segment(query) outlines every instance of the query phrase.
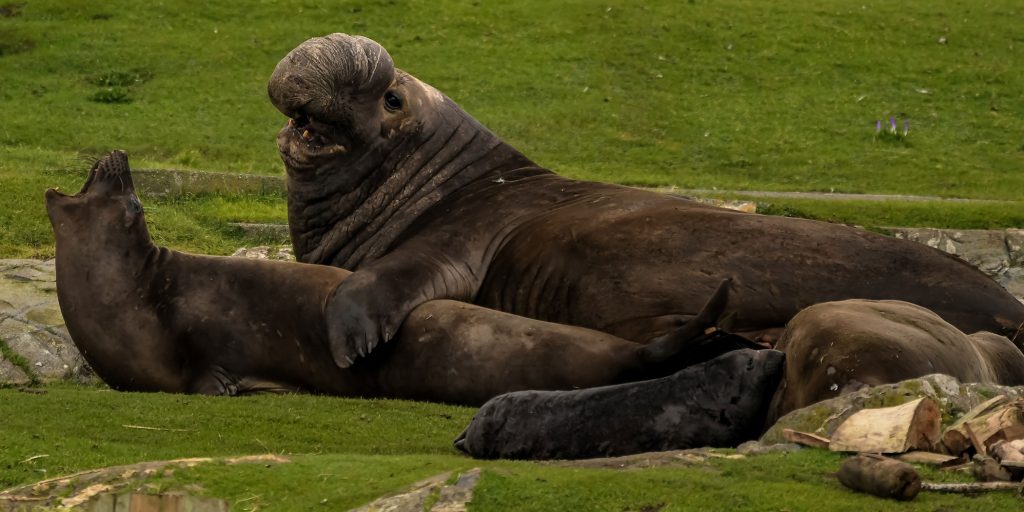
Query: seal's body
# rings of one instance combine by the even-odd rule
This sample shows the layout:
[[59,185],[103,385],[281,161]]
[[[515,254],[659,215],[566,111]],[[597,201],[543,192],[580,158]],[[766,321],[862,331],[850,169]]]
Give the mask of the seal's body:
[[936,373],[950,375],[963,382],[982,382],[1024,386],[1024,356],[1007,338],[987,332],[978,332],[968,336],[933,313],[916,305],[900,301],[847,300],[820,304],[804,309],[792,319],[776,347],[787,354],[785,377],[772,403],[769,423],[793,410],[852,391]]
[[303,42],[279,63],[267,86],[272,103],[290,119],[277,138],[288,175],[289,224],[298,260],[353,269],[357,272],[330,296],[327,309],[334,359],[343,367],[392,337],[409,311],[430,299],[450,298],[540,319],[597,329],[644,344],[690,320],[718,283],[727,278],[735,280],[729,308],[732,330],[752,338],[766,331],[779,331],[799,310],[817,303],[854,298],[903,300],[927,307],[965,332],[986,330],[1015,336],[1024,321],[1024,306],[980,271],[934,249],[848,227],[814,221],[736,213],[648,191],[566,179],[540,167],[497,137],[437,90],[396,68],[387,52],[375,42],[359,36],[336,34]]
[[710,361],[692,366],[667,377],[645,381],[573,391],[519,391],[495,397],[484,405],[455,442],[456,448],[476,458],[541,459],[575,459],[711,446],[733,446],[761,435],[768,402],[781,377],[783,354],[773,350],[756,351],[745,349],[728,353]]
[[71,337],[99,376],[115,389],[220,394],[281,390],[304,391],[347,396],[408,398],[476,405],[500,393],[522,389],[566,389],[595,386],[650,376],[688,340],[678,339],[643,346],[601,332],[543,322],[445,300],[427,302],[413,310],[394,342],[347,369],[339,368],[332,359],[323,305],[351,272],[330,266],[184,254],[152,244],[124,152],[115,152],[95,164],[82,191],[73,196],[47,190],[47,208],[56,237],[58,299]]

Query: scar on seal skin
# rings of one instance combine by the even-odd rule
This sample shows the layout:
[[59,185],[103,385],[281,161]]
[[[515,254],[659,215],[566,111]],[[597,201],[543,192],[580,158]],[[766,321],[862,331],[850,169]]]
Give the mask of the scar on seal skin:
[[53,189],[46,191],[46,205],[55,235],[58,300],[72,339],[99,376],[114,389],[234,395],[259,391],[301,391],[349,396],[406,398],[475,405],[504,392],[522,389],[568,389],[594,386],[660,374],[685,346],[704,346],[710,341],[706,334],[725,306],[728,280],[709,301],[694,336],[669,338],[647,346],[588,329],[548,323],[447,300],[430,301],[412,310],[393,342],[344,370],[334,363],[324,309],[335,289],[350,277],[349,271],[329,266],[185,254],[152,244],[141,203],[136,195],[126,154],[117,150],[95,164],[80,192],[70,196]]
[[744,348],[658,379],[574,391],[520,391],[497,396],[483,405],[454,444],[459,450],[476,458],[537,459],[574,459],[625,455],[636,453],[708,446],[732,446],[757,437],[762,431],[768,404],[782,374],[783,353],[773,350],[756,351]]
[[820,304],[804,309],[792,319],[775,348],[786,353],[785,376],[772,402],[769,423],[796,409],[865,387],[891,383],[935,373],[950,375],[962,382],[984,382],[1015,386],[1024,384],[1024,355],[1005,337],[984,331],[967,335],[925,308],[901,301],[848,300]]
[[392,338],[410,310],[432,299],[448,298],[537,319],[590,328],[641,343],[661,338],[693,318],[724,277],[734,279],[728,307],[733,331],[752,339],[779,332],[798,311],[814,304],[855,298],[903,300],[928,308],[965,333],[985,330],[1024,340],[1018,330],[1024,323],[1024,305],[979,270],[935,249],[849,227],[810,220],[746,214],[707,206],[691,200],[627,187],[567,179],[545,169],[496,136],[438,90],[397,68],[384,47],[365,37],[335,33],[303,42],[280,61],[267,83],[271,102],[289,119],[277,136],[278,147],[287,172],[289,225],[298,260],[342,267],[356,272],[332,293],[326,311],[333,358],[343,367]]

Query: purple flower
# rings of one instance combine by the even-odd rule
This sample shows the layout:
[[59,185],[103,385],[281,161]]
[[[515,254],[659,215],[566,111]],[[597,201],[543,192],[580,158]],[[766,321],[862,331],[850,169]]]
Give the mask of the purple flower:
[[906,136],[909,132],[909,120],[904,120],[903,127],[903,135]]
[[897,125],[896,121],[894,117],[890,117],[890,132],[894,134],[897,132]]
[[876,120],[876,134],[880,133],[882,128],[882,124],[881,120]]

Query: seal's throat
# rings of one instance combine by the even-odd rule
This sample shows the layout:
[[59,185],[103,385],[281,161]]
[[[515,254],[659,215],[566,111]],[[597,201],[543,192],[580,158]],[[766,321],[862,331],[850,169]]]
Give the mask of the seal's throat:
[[370,169],[358,169],[361,160],[337,172],[368,176],[350,190],[329,190],[322,181],[304,181],[295,173],[289,173],[289,222],[297,259],[302,262],[334,265],[353,270],[378,258],[389,251],[412,226],[458,192],[463,195],[475,183],[500,182],[509,173],[547,173],[514,148],[504,142],[446,97],[444,102],[421,130],[400,138],[392,149],[381,151],[382,159]]

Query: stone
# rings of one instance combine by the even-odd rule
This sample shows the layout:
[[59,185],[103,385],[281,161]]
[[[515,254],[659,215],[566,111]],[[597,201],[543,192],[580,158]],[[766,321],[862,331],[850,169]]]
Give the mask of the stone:
[[[481,476],[481,468],[473,468],[460,474],[454,484],[445,484],[451,478],[451,472],[443,473],[415,483],[408,488],[397,494],[385,496],[354,510],[358,512],[420,512],[426,510],[437,512],[466,512],[468,503],[473,499],[473,491]],[[429,500],[431,496],[436,496],[437,500],[430,504]],[[429,503],[431,508],[426,508]]]
[[0,353],[0,386],[24,386],[32,383],[32,379],[23,370],[12,362],[4,358],[2,353]]
[[940,374],[933,374],[922,377],[864,389],[849,393],[790,412],[781,418],[762,435],[760,442],[769,444],[785,442],[782,431],[787,428],[799,431],[813,433],[827,438],[832,436],[838,426],[855,413],[863,409],[897,406],[924,397],[930,397],[938,404],[944,426],[948,426],[956,418],[989,399],[1000,394],[1013,398],[1024,396],[1024,386],[1013,387],[979,383],[961,383],[955,378]]
[[763,443],[756,440],[751,440],[741,444],[736,448],[736,452],[743,455],[758,455],[772,453],[785,453],[798,451],[804,448],[798,444],[789,442],[770,444]]
[[1012,294],[1024,301],[1024,229],[986,230],[961,230],[926,228],[889,228],[894,237],[925,244],[956,256],[981,270],[1005,287]]
[[237,257],[241,257],[259,259],[266,259],[286,261],[295,261],[291,246],[280,245],[282,246],[260,246],[249,248],[239,248],[230,256]]
[[9,353],[15,354],[27,362],[27,368],[18,367],[8,360],[0,369],[0,385],[21,385],[38,379],[42,381],[67,380],[84,383],[95,381],[95,377],[75,346],[66,328],[57,303],[54,260],[0,260],[0,341]]

